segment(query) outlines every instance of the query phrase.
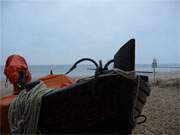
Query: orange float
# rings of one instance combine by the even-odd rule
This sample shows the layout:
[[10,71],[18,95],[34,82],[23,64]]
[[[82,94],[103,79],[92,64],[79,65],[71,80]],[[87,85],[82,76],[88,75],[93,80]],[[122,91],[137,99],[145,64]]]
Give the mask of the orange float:
[[[14,89],[14,94],[9,96],[4,97],[1,99],[0,100],[0,133],[5,134],[10,134],[10,131],[8,121],[8,111],[10,104],[12,101],[12,100],[16,98],[16,96],[21,90],[18,86],[23,83],[25,84],[31,81],[31,75],[28,69],[28,67],[27,63],[23,57],[19,55],[12,55],[10,56],[9,56],[6,62],[4,73],[9,80],[12,85],[13,83]],[[75,80],[65,75],[48,75],[37,79],[43,81],[47,86],[49,88],[63,88],[75,83]]]

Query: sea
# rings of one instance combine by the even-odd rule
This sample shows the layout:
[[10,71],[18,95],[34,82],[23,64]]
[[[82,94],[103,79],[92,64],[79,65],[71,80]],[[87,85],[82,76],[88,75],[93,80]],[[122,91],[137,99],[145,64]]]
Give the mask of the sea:
[[[32,75],[32,77],[36,79],[37,78],[45,76],[49,74],[50,74],[51,69],[53,72],[53,74],[64,74],[70,69],[72,65],[31,65],[30,64],[29,69]],[[72,77],[78,77],[89,76],[94,75],[95,69],[94,71],[95,67],[94,65],[78,65],[76,69],[74,69],[71,73],[67,74]],[[180,72],[180,64],[162,64],[157,66],[159,67],[157,69],[156,67],[156,72]],[[153,69],[151,65],[149,64],[138,64],[135,66],[135,70],[138,71],[154,72],[153,71]],[[0,66],[1,68],[1,76],[0,80],[5,80],[6,77],[5,77],[3,73],[4,69],[4,66]],[[112,65],[110,65],[109,68],[110,70],[112,67]]]

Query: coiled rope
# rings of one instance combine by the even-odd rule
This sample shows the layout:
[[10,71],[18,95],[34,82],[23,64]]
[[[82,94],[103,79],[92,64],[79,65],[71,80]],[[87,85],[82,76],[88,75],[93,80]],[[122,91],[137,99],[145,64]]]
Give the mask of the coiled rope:
[[39,132],[37,128],[38,124],[39,116],[41,105],[41,100],[43,96],[44,95],[50,92],[52,89],[47,88],[45,84],[42,81],[31,90],[27,92],[26,90],[21,91],[17,97],[16,98],[10,105],[8,114],[8,118],[11,132],[13,134],[36,134]]

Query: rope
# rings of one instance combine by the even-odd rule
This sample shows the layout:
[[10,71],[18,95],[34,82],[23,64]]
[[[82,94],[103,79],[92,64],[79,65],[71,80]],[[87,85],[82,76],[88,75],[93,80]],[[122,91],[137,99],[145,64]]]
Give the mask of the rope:
[[37,85],[31,90],[27,92],[26,90],[21,91],[17,97],[10,105],[8,115],[9,122],[10,128],[12,134],[38,134],[39,132],[37,128],[38,124],[39,116],[41,105],[41,100],[43,96],[44,95],[51,91],[52,89],[47,88],[45,84],[42,82],[41,82]]
[[139,122],[137,122],[137,124],[141,124],[146,122],[147,118],[145,115],[139,115],[134,118],[137,119],[141,117],[145,119]]

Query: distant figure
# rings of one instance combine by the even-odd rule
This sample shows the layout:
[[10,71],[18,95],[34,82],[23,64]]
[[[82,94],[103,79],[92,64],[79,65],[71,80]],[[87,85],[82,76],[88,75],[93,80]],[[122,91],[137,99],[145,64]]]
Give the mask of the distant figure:
[[154,81],[155,83],[155,75],[156,71],[155,73],[155,68],[157,68],[157,61],[154,57],[152,64],[153,71],[154,77],[153,75]]
[[157,68],[157,61],[154,57],[152,64],[152,68]]
[[50,75],[53,75],[53,70],[51,68],[50,73]]

